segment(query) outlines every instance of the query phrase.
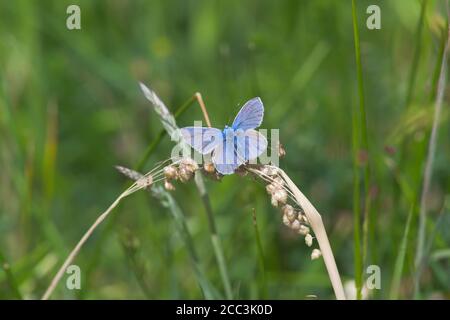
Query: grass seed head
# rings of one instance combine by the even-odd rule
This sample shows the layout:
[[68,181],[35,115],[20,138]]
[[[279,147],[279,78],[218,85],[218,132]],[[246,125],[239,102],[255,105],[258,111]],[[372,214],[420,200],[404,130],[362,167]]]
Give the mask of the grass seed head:
[[186,167],[180,165],[180,167],[178,171],[178,175],[181,181],[185,183],[186,182],[190,180],[193,176],[193,171],[192,171]]
[[291,226],[291,222],[286,215],[283,215],[283,222],[286,226],[290,227]]
[[265,175],[272,177],[277,175],[276,169],[273,168],[268,166],[264,166],[261,170],[261,172]]
[[147,176],[144,176],[138,180],[137,179],[136,183],[138,187],[146,189],[147,188],[153,183],[153,179],[151,175]]
[[313,236],[312,238],[311,234],[308,233],[305,237],[305,242],[308,247],[311,247],[313,242]]
[[278,207],[278,202],[272,195],[271,199],[271,203],[274,207]]
[[310,233],[310,229],[309,227],[302,224],[298,230],[296,231],[300,234],[305,236]]
[[269,184],[266,186],[266,190],[268,194],[272,195],[276,188],[273,184]]
[[208,162],[203,165],[203,169],[208,173],[215,173],[215,168],[212,162]]
[[165,180],[164,184],[164,188],[169,191],[171,191],[175,190],[175,186],[168,180]]
[[291,222],[297,221],[299,221],[295,219],[297,219],[297,213],[295,211],[291,211],[293,212],[290,212],[286,214],[288,218]]
[[318,249],[313,249],[312,253],[311,254],[311,259],[314,260],[318,259],[322,254],[320,250]]
[[180,162],[180,168],[184,168],[189,171],[194,172],[197,170],[198,170],[198,164],[191,158],[185,157],[187,158],[183,158]]
[[272,195],[272,198],[276,200],[279,203],[284,204],[282,205],[286,204],[288,195],[287,196],[287,192],[283,189],[280,188],[276,190],[275,191]]
[[281,177],[277,176],[273,179],[273,182],[272,182],[276,187],[281,188],[285,185],[284,181]]
[[309,224],[309,222],[305,214],[299,212],[298,217],[298,218],[301,222],[305,224]]
[[115,166],[116,169],[125,176],[135,181],[136,181],[143,177],[144,176],[140,173],[131,169],[121,166]]
[[291,227],[294,231],[298,231],[301,227],[302,226],[300,222],[301,221],[299,221],[295,219],[292,223],[291,226]]
[[282,211],[284,215],[288,218],[290,222],[295,222],[293,221],[297,219],[297,214],[292,206],[291,206],[287,204],[283,206]]
[[281,158],[285,157],[286,153],[286,152],[282,144],[280,142],[278,145],[278,154],[279,158]]
[[167,166],[163,169],[165,178],[168,180],[176,179],[177,177],[177,170],[174,166],[170,165],[168,166]]

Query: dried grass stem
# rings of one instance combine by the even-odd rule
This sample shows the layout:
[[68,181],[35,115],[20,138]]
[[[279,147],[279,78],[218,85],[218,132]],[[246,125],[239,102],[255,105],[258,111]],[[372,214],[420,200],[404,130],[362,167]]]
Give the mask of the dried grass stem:
[[[335,294],[338,300],[344,300],[346,299],[341,279],[328,238],[321,216],[312,204],[283,170],[277,167],[270,166],[271,170],[276,170],[277,174],[283,179],[287,186],[290,192],[293,196],[297,205],[299,205],[303,210],[314,233],[320,248],[329,277]],[[263,176],[261,171],[253,168],[248,168],[249,171],[256,174],[266,180],[268,177]]]
[[49,286],[40,300],[48,300],[63,276],[66,270],[74,260],[80,251],[83,246],[95,230],[108,216],[112,211],[120,202],[124,198],[139,190],[147,187],[157,181],[152,178],[158,176],[161,172],[157,171],[154,176],[150,172],[137,181],[131,186],[116,198],[116,199],[109,207],[109,208],[100,215],[86,232],[70,253],[52,280]]

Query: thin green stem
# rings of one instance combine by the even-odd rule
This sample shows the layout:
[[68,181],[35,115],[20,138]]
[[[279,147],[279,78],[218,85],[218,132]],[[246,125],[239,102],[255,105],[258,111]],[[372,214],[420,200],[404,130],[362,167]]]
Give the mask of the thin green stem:
[[[360,268],[362,269],[364,265],[368,250],[368,233],[370,221],[370,210],[371,206],[370,189],[370,182],[371,178],[369,162],[370,155],[369,151],[367,119],[362,71],[361,55],[360,50],[360,42],[356,10],[356,5],[355,0],[352,0],[352,12],[354,36],[355,58],[357,73],[359,104],[359,122],[361,138],[361,149],[359,152],[363,164],[364,174],[364,215],[363,238],[362,258],[360,262]],[[361,287],[362,283],[360,282],[357,286],[357,298],[361,299]],[[355,275],[355,283],[358,276]]]
[[215,256],[218,266],[227,299],[233,299],[232,289],[228,274],[227,268],[224,257],[223,248],[221,244],[220,238],[218,237],[216,225],[215,220],[210,201],[209,196],[205,187],[203,179],[200,172],[195,172],[195,182],[200,194],[205,210],[208,222],[209,231],[214,251]]
[[224,284],[226,297],[230,300],[233,299],[233,296],[229,279],[222,246],[221,245],[220,239],[217,234],[212,234],[211,239],[214,251],[219,268],[223,284]]
[[145,264],[142,260],[139,255],[139,251],[140,247],[138,239],[127,229],[125,229],[120,233],[119,240],[123,250],[127,258],[128,258],[129,266],[133,273],[136,279],[138,285],[141,289],[147,299],[151,299],[152,297],[150,288],[148,285],[147,276],[148,272]]
[[254,208],[253,209],[252,215],[253,219],[253,224],[255,233],[255,237],[257,246],[258,257],[261,276],[262,286],[261,284],[262,297],[263,299],[267,298],[267,284],[266,280],[265,263],[263,248],[256,218],[256,212]]
[[359,138],[358,135],[359,130],[358,126],[358,122],[356,106],[353,106],[352,115],[352,131],[353,159],[353,220],[354,230],[353,234],[354,238],[354,269],[356,289],[358,293],[361,292],[362,284],[362,268],[361,247],[360,243],[361,239],[360,232],[360,203],[361,205],[360,196],[360,173],[358,163]]
[[404,267],[404,264],[408,242],[410,230],[412,218],[414,214],[414,205],[412,205],[409,211],[407,220],[402,239],[398,253],[395,263],[394,269],[394,273],[390,293],[390,300],[394,300],[398,299],[401,280]]
[[424,24],[426,9],[427,4],[429,0],[423,0],[421,3],[421,10],[419,20],[417,25],[415,46],[413,59],[410,72],[408,85],[406,98],[405,103],[406,108],[408,108],[411,102],[417,76],[418,67],[421,53],[422,45],[422,32]]
[[[447,25],[446,43],[441,62],[440,73],[437,87],[437,91],[435,103],[433,122],[428,144],[428,148],[423,176],[423,182],[420,200],[420,209],[418,231],[418,239],[415,260],[415,266],[417,271],[423,263],[424,255],[424,247],[426,239],[426,217],[428,209],[426,200],[428,196],[431,184],[435,156],[436,152],[439,124],[441,119],[442,107],[446,82],[447,62],[447,58],[449,49],[450,25]],[[420,293],[420,273],[416,272],[415,284],[415,293],[417,297]]]
[[421,297],[419,289],[421,288],[417,285],[419,282],[424,269],[425,269],[431,256],[431,252],[435,238],[439,231],[439,230],[443,225],[442,221],[446,212],[448,211],[450,202],[449,203],[450,196],[447,196],[444,201],[441,212],[436,220],[433,230],[430,234],[426,248],[424,251],[424,257],[421,262],[421,263],[416,269],[415,278],[416,276],[415,287],[415,292],[414,294],[416,299]]
[[358,92],[359,96],[360,120],[362,139],[361,138],[362,147],[367,153],[368,149],[367,117],[366,114],[364,92],[364,86],[363,82],[362,69],[360,49],[360,45],[359,32],[357,22],[356,7],[355,0],[352,0],[352,15],[353,19],[354,39],[355,53],[355,57],[357,72]]
[[213,299],[215,295],[215,290],[205,276],[205,272],[201,266],[198,257],[194,244],[192,237],[188,228],[186,220],[184,215],[180,208],[175,201],[171,194],[163,189],[162,187],[157,187],[161,196],[164,200],[163,204],[167,207],[175,220],[176,226],[185,243],[189,253],[193,266],[194,272],[201,288],[204,296],[207,299]]

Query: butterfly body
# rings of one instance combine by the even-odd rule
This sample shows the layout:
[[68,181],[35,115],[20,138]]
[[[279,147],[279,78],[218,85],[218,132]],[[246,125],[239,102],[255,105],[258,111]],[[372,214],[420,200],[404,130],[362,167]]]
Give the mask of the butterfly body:
[[222,130],[214,128],[194,127],[186,127],[181,129],[181,133],[185,142],[202,154],[208,154],[212,152],[212,161],[217,171],[224,175],[232,174],[240,165],[246,162],[257,158],[267,147],[267,141],[264,136],[254,129],[260,126],[262,122],[264,112],[264,108],[261,99],[257,97],[250,100],[242,107],[233,122],[232,126],[227,126]]
[[223,138],[228,139],[234,138],[235,134],[235,129],[231,128],[232,127],[225,126],[224,131],[223,129],[222,134]]

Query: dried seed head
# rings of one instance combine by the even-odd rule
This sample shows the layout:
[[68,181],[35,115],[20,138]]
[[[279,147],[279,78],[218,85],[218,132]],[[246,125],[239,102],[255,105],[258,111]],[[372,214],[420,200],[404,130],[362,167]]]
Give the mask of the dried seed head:
[[311,247],[313,242],[313,236],[312,238],[311,234],[308,233],[305,237],[305,242],[308,247]]
[[268,184],[266,187],[266,189],[267,193],[271,195],[272,194],[273,194],[276,189],[276,187],[272,184]]
[[210,163],[205,163],[203,166],[204,170],[208,173],[213,173],[215,172],[215,168],[212,162],[208,162]]
[[318,249],[313,249],[313,250],[311,254],[311,259],[314,260],[319,258],[322,254],[320,250]]
[[268,166],[264,166],[261,170],[261,171],[264,175],[271,176],[276,176],[277,174],[277,173],[276,169],[273,168]]
[[305,224],[309,224],[308,220],[306,216],[306,215],[299,212],[298,214],[298,218],[301,222]]
[[310,231],[309,227],[306,226],[302,224],[298,230],[296,231],[300,234],[305,236],[310,233]]
[[299,221],[295,219],[297,219],[297,213],[295,211],[291,211],[293,212],[290,212],[286,214],[289,219],[292,222],[297,221]]
[[286,215],[283,215],[283,222],[285,225],[290,227],[291,226],[291,222]]
[[170,182],[171,181],[165,180],[164,185],[165,189],[169,191],[171,191],[175,190],[175,186]]
[[273,179],[273,182],[272,182],[276,187],[280,188],[284,186],[284,181],[281,177],[277,176]]
[[292,213],[290,212],[294,213],[295,211],[293,207],[291,205],[287,204],[283,206],[282,209],[283,214],[287,214],[285,215]]
[[127,177],[135,181],[140,179],[143,175],[140,173],[131,169],[125,167],[119,166],[115,166],[116,169],[121,173]]
[[189,171],[194,172],[198,169],[198,165],[193,159],[186,157],[187,158],[183,158],[180,162],[180,168],[184,168]]
[[286,152],[282,144],[280,142],[278,145],[278,152],[279,158],[283,158],[286,154]]
[[141,188],[146,188],[150,186],[153,183],[153,179],[151,175],[147,176],[144,176],[135,182]]
[[271,203],[274,207],[278,207],[278,202],[272,195],[271,199]]
[[171,166],[166,166],[163,171],[164,171],[164,175],[166,179],[170,180],[172,179],[176,179],[177,177],[177,170],[174,166],[170,165]]
[[184,166],[179,168],[178,175],[180,179],[182,182],[186,182],[190,180],[192,178],[193,174],[193,172],[185,167]]
[[302,226],[300,222],[301,221],[295,220],[294,220],[291,225],[291,228],[296,231],[298,231],[301,227]]
[[248,172],[245,168],[245,166],[239,166],[235,171],[235,173],[242,177],[246,176],[248,173]]
[[275,191],[272,196],[276,201],[282,204],[285,204],[287,200],[287,192],[283,189],[279,189]]

